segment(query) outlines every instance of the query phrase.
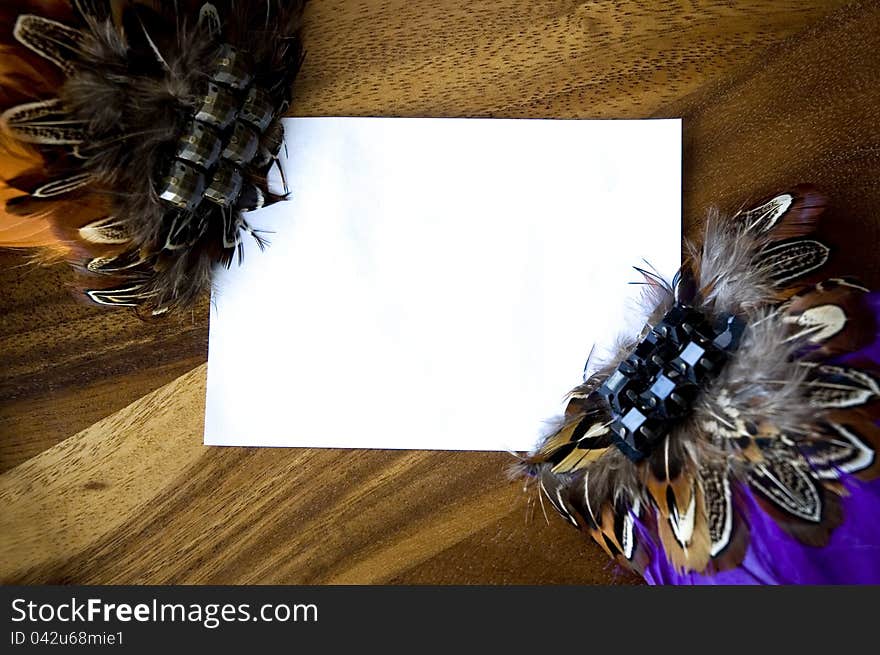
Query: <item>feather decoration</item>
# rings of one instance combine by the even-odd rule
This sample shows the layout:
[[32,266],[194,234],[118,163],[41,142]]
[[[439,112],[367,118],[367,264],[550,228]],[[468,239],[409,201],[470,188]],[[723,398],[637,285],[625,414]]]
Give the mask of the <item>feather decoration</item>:
[[[702,243],[687,246],[685,263],[671,285],[648,277],[648,325],[615,358],[570,393],[564,417],[532,453],[522,456],[516,470],[539,483],[540,490],[569,522],[593,538],[609,555],[653,581],[731,580],[746,569],[753,580],[777,582],[800,578],[781,573],[785,558],[770,557],[780,543],[815,553],[828,548],[836,531],[857,530],[859,519],[874,523],[875,516],[850,515],[844,507],[862,507],[847,496],[867,493],[858,485],[875,480],[880,472],[880,360],[857,354],[878,340],[878,313],[872,293],[852,278],[817,278],[831,250],[812,236],[827,200],[812,186],[801,185],[726,219],[713,212],[708,218]],[[763,559],[776,574],[755,574],[755,562]],[[880,560],[862,574],[880,581]],[[821,581],[837,581],[826,566]],[[880,554],[880,538],[869,551]]]
[[102,305],[135,307],[156,315],[190,304],[210,287],[212,268],[218,264],[228,266],[241,251],[242,236],[250,234],[263,246],[263,239],[248,223],[247,212],[282,199],[268,189],[267,176],[278,157],[283,137],[282,118],[291,100],[291,88],[302,59],[299,27],[303,0],[208,0],[17,0],[0,7],[0,85],[0,247],[40,247],[42,261],[68,260],[77,271],[86,297]]

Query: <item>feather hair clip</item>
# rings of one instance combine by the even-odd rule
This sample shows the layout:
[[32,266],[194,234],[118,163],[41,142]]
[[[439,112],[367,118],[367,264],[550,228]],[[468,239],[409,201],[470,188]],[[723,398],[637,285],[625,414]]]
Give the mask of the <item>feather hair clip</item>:
[[0,246],[42,248],[42,261],[69,260],[78,271],[85,296],[101,305],[137,307],[155,315],[190,304],[209,288],[213,265],[229,265],[241,250],[242,234],[249,233],[263,245],[262,237],[249,226],[246,213],[281,199],[268,188],[267,174],[277,159],[283,140],[282,117],[291,101],[291,87],[302,60],[299,30],[302,0],[201,0],[15,0],[0,7],[2,146],[0,167]]
[[814,188],[803,185],[726,220],[715,214],[709,216],[703,243],[689,248],[686,261],[671,285],[644,270],[651,318],[636,341],[570,393],[564,417],[518,467],[567,521],[594,539],[609,556],[655,583],[819,583],[880,581],[880,495],[878,449],[880,439],[880,341],[877,330],[880,298],[851,278],[815,279],[829,256],[829,248],[811,235],[827,202]]

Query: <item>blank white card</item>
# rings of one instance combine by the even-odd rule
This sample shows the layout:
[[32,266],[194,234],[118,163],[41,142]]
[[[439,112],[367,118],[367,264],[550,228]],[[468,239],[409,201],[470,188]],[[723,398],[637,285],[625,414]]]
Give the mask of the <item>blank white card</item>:
[[680,264],[681,125],[679,120],[609,121],[567,120],[306,118],[286,120],[284,171],[290,199],[247,216],[252,226],[267,231],[270,245],[264,253],[246,236],[243,264],[218,273],[211,310],[205,440],[210,445],[500,450],[528,450],[561,410],[566,392],[582,381],[585,362],[594,344],[598,354],[609,350],[622,332],[638,330],[645,317],[633,311],[640,277],[631,267],[649,262],[670,279]]

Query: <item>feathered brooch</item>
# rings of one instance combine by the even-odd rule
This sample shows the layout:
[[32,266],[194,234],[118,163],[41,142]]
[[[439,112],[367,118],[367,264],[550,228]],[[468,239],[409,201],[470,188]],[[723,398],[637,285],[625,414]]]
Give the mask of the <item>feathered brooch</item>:
[[139,307],[155,315],[192,302],[210,286],[212,267],[230,264],[240,250],[243,233],[262,239],[248,224],[247,213],[280,199],[268,189],[267,174],[277,159],[283,140],[282,116],[290,105],[292,84],[303,58],[298,32],[302,1],[296,0],[225,1],[159,0],[19,0],[0,7],[1,23],[12,28],[0,36],[0,71],[3,151],[0,166],[0,246],[43,247],[43,260],[68,259],[81,275],[81,288],[92,301],[103,305]]
[[654,583],[711,582],[731,583],[880,582],[880,486],[877,482],[880,405],[880,342],[877,331],[880,297],[849,278],[822,279],[816,275],[829,257],[829,248],[811,235],[827,202],[812,187],[800,186],[728,219],[710,215],[702,244],[689,247],[684,264],[671,284],[644,270],[649,321],[638,337],[570,393],[564,415],[520,466],[556,510],[573,525],[592,537],[609,555]]

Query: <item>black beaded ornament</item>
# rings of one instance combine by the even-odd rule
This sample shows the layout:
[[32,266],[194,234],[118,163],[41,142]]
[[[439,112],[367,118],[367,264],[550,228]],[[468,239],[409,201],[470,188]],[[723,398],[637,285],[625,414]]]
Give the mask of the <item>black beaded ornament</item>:
[[712,325],[700,311],[677,302],[599,388],[598,394],[608,402],[613,419],[610,427],[615,445],[634,462],[644,459],[662,440],[674,424],[688,415],[697,393],[717,376],[729,355],[738,346],[744,327],[743,321],[735,316],[722,313]]

